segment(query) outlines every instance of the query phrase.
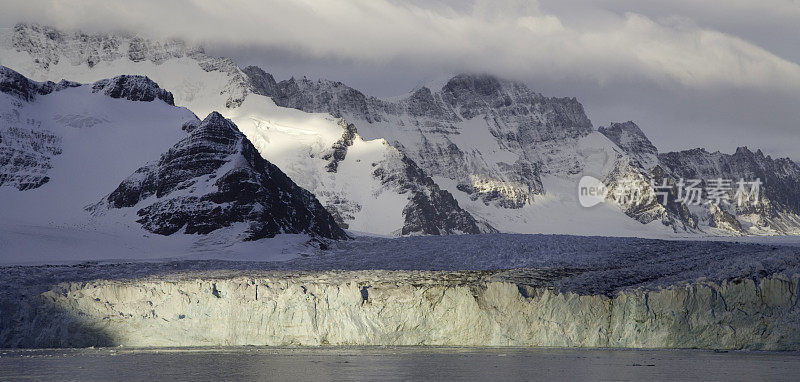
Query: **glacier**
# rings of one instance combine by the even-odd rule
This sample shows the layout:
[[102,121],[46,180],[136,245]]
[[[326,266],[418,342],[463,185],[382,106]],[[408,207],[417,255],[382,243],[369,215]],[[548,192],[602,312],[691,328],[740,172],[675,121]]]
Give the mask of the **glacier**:
[[482,272],[349,271],[313,273],[257,273],[248,275],[186,274],[127,281],[104,280],[62,284],[18,305],[4,303],[2,346],[45,347],[120,345],[142,347],[258,345],[264,346],[379,345],[524,346],[800,350],[800,313],[797,308],[797,289],[800,275],[767,277],[719,283],[703,282],[651,291],[627,290],[612,296],[565,293],[505,280],[502,273]]
[[258,262],[179,260],[156,262],[90,262],[64,265],[0,266],[0,347],[59,347],[120,346],[141,347],[262,345],[266,346],[389,345],[522,346],[800,350],[800,316],[798,290],[800,279],[800,249],[794,246],[697,241],[671,241],[627,238],[491,234],[451,237],[365,238],[344,242],[284,261]]

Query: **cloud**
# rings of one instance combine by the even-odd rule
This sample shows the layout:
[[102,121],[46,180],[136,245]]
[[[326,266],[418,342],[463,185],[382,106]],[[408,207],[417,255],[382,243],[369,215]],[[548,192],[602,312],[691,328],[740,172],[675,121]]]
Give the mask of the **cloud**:
[[[385,93],[407,91],[424,76],[465,71],[487,72],[526,81],[547,94],[580,97],[596,124],[635,118],[661,147],[705,146],[730,150],[737,144],[775,148],[779,154],[800,158],[798,123],[800,119],[800,0],[723,0],[652,2],[636,0],[543,0],[539,2],[506,0],[478,0],[470,2],[454,0],[247,0],[229,1],[205,0],[74,0],[30,0],[4,6],[0,24],[7,26],[22,20],[87,31],[129,30],[156,38],[175,37],[204,44],[213,52],[223,52],[237,58],[241,64],[256,63],[289,73],[301,69],[320,76],[344,80],[360,87]],[[697,139],[686,144],[689,133]]]
[[[698,88],[717,85],[794,92],[800,90],[800,66],[735,36],[695,25],[691,20],[678,18],[658,20],[639,13],[606,14],[602,22],[587,20],[565,23],[560,16],[543,11],[538,3],[515,1],[478,1],[460,10],[443,2],[433,6],[384,0],[246,0],[221,2],[216,0],[130,1],[108,0],[34,1],[12,5],[3,17],[3,21],[12,22],[23,19],[53,24],[59,27],[104,30],[111,28],[134,30],[159,37],[172,36],[218,45],[240,45],[296,51],[313,57],[376,63],[399,61],[441,65],[456,70],[489,71],[509,76],[531,78],[546,76],[561,78],[580,76],[599,82],[631,79],[651,81],[667,86]],[[771,0],[776,5],[782,5],[786,12],[772,11],[776,17],[792,11],[792,1]],[[735,1],[735,6],[750,12],[770,7],[752,7],[749,2]]]

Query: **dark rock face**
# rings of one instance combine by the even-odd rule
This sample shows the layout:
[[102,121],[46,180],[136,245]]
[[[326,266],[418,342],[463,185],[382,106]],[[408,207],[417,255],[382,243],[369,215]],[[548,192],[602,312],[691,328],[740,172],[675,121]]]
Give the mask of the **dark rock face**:
[[662,223],[672,227],[677,232],[680,227],[685,231],[694,231],[698,229],[698,220],[697,216],[693,215],[686,204],[678,201],[678,189],[675,180],[669,177],[658,164],[650,172],[650,177],[655,185],[667,185],[668,189],[653,190],[660,192],[667,192],[666,205],[662,197],[656,197],[655,201],[664,207],[666,214],[662,219]]
[[648,169],[657,162],[658,150],[634,122],[630,121],[622,123],[611,123],[609,127],[599,127],[598,131],[604,135],[639,162],[643,166]]
[[339,162],[345,159],[348,148],[353,145],[353,141],[357,133],[355,126],[352,124],[346,124],[344,130],[342,137],[334,143],[331,149],[331,152],[323,156],[323,159],[330,161],[326,167],[326,171],[335,173],[337,171]]
[[53,157],[62,153],[62,138],[43,128],[40,120],[21,117],[19,109],[29,102],[34,102],[37,96],[44,95],[69,87],[80,86],[76,83],[65,81],[59,83],[47,82],[42,83],[33,81],[10,69],[0,66],[0,92],[13,97],[10,110],[5,113],[0,113],[0,187],[14,187],[21,191],[37,188],[47,183],[50,179],[47,173],[52,167],[51,161]]
[[160,88],[159,85],[145,76],[133,75],[121,75],[110,79],[106,79],[95,82],[92,86],[92,93],[101,92],[109,97],[125,99],[133,101],[139,101],[150,102],[154,100],[159,99],[174,107],[174,99],[172,93]]
[[[519,130],[514,138],[524,141],[519,143],[524,145],[526,137],[533,141],[544,141],[565,137],[576,137],[588,134],[592,131],[592,124],[586,116],[582,105],[574,98],[549,98],[532,91],[525,85],[517,82],[503,81],[493,76],[461,74],[450,79],[442,89],[442,100],[457,110],[464,118],[471,119],[479,115],[487,115],[499,117],[502,121],[514,121]],[[542,115],[546,122],[542,123],[535,115]]]
[[35,97],[36,94],[40,94],[40,86],[35,82],[28,79],[15,71],[12,70],[5,67],[0,67],[0,92],[5,93],[26,101],[32,101]]
[[[656,199],[665,209],[662,219],[664,224],[690,231],[698,230],[700,221],[704,221],[709,227],[722,229],[737,234],[746,233],[747,229],[739,219],[741,215],[757,216],[755,224],[763,228],[771,229],[778,233],[796,231],[798,221],[796,217],[800,212],[800,166],[787,158],[773,159],[759,151],[753,152],[745,147],[738,148],[734,154],[710,153],[703,148],[660,154],[634,122],[612,123],[607,129],[602,127],[598,130],[619,146],[627,154],[637,160],[641,172],[658,185],[667,184],[669,196],[665,205],[661,197]],[[705,204],[696,207],[693,214],[687,205],[678,201],[678,190],[677,183],[681,178],[685,180],[694,179],[706,181],[719,178],[733,181],[728,193],[731,203],[719,205]],[[737,186],[736,182],[741,179],[751,181],[759,179],[763,182],[759,204],[748,203],[738,207],[734,196]],[[646,214],[634,218],[643,222],[652,221],[651,216]],[[704,188],[708,185],[703,182],[699,187]],[[705,193],[702,201],[707,201]]]
[[[737,233],[745,233],[752,224],[758,229],[764,229],[777,233],[790,233],[797,232],[800,216],[800,166],[787,158],[774,159],[758,150],[754,153],[745,147],[739,147],[734,154],[726,154],[718,152],[711,153],[703,149],[696,149],[660,154],[659,159],[666,172],[674,179],[682,178],[703,180],[700,186],[707,187],[706,181],[713,179],[726,179],[732,182],[728,195],[730,203],[717,205],[705,205],[705,219],[710,227],[719,228]],[[748,202],[738,205],[735,194],[740,179],[751,182],[759,178],[761,183],[758,203]],[[745,220],[740,219],[744,215],[749,217]],[[705,190],[704,197],[708,197]]]
[[[404,235],[435,235],[467,233],[497,232],[490,225],[479,222],[469,213],[462,209],[452,195],[445,190],[441,190],[430,177],[409,158],[395,148],[385,145],[386,151],[383,159],[372,163],[372,176],[381,182],[381,192],[387,191],[392,193],[407,194],[409,200],[402,210],[404,224],[397,233]],[[340,226],[344,228],[348,227],[347,221],[354,218],[361,209],[361,205],[356,201],[348,200],[347,195],[342,195],[326,190],[318,190],[320,196],[327,201],[326,207]],[[334,143],[321,158],[327,161],[326,170],[330,172],[336,172],[341,161],[345,159],[348,151],[356,139],[360,139],[355,126],[340,120],[340,125],[343,130],[342,137]]]
[[249,77],[250,89],[253,93],[269,97],[279,106],[296,109],[308,112],[326,112],[338,118],[347,115],[356,115],[361,119],[378,122],[382,120],[383,113],[393,111],[393,105],[376,98],[367,96],[355,89],[349,87],[340,82],[324,80],[312,81],[305,78],[298,80],[293,78],[278,82],[274,80],[273,76],[254,66],[249,66],[242,71]]
[[[459,190],[469,194],[472,199],[504,208],[520,208],[533,201],[534,196],[544,192],[540,175],[550,172],[578,173],[581,164],[567,154],[558,158],[559,163],[548,161],[546,156],[563,150],[571,141],[591,133],[593,129],[580,104],[574,99],[548,98],[532,91],[523,84],[499,79],[492,76],[463,74],[451,78],[439,92],[432,93],[424,87],[399,103],[419,130],[419,142],[405,152],[430,174],[457,180]],[[472,147],[458,145],[450,136],[464,134],[456,124],[464,120],[478,120],[484,125],[499,147],[519,155],[513,163],[500,162],[493,165],[486,164],[494,161]]]
[[274,97],[278,96],[280,91],[278,87],[277,83],[272,75],[266,72],[259,67],[255,66],[249,66],[241,70],[247,75],[250,86],[253,93],[270,97]]
[[674,177],[682,177],[686,179],[712,179],[719,178],[730,179],[735,182],[740,179],[751,180],[760,179],[763,183],[761,190],[761,196],[764,202],[759,206],[744,207],[739,213],[755,212],[767,217],[774,217],[781,212],[800,214],[800,166],[787,158],[780,158],[774,159],[769,156],[765,156],[760,150],[753,152],[745,147],[739,147],[734,154],[710,153],[703,149],[696,149],[677,152],[672,152],[659,155],[660,161]]
[[33,81],[15,71],[0,65],[0,92],[8,94],[28,102],[33,101],[37,95],[45,95],[70,87],[76,87],[81,85],[79,83],[62,80],[58,84],[50,81],[44,82],[39,82]]
[[745,232],[745,231],[741,223],[733,214],[727,211],[721,206],[711,205],[713,206],[709,206],[709,221],[708,223],[710,227],[722,229],[740,234]]
[[461,115],[469,120],[474,117],[480,112],[489,109],[497,109],[510,106],[513,102],[510,95],[504,91],[503,86],[496,77],[485,75],[470,75],[462,74],[452,78],[446,83],[442,89],[443,99],[449,104],[458,107]]
[[[445,84],[442,90],[442,100],[455,109],[466,119],[471,119],[479,115],[486,115],[498,118],[505,122],[513,122],[517,129],[514,136],[507,136],[522,145],[526,145],[528,141],[537,142],[566,137],[578,137],[592,132],[592,126],[581,105],[575,98],[548,98],[532,91],[523,84],[510,81],[502,81],[494,76],[461,74],[454,77]],[[533,116],[543,115],[545,123]]]
[[[620,147],[624,152],[636,160],[641,172],[658,185],[667,184],[668,188],[668,201],[665,205],[661,197],[657,198],[667,213],[662,220],[664,224],[690,231],[698,230],[701,220],[710,227],[722,229],[737,234],[747,233],[747,229],[740,215],[750,215],[747,220],[754,221],[761,228],[768,228],[778,233],[795,231],[800,220],[797,216],[800,212],[800,167],[788,158],[773,159],[759,151],[753,152],[745,147],[738,148],[734,154],[710,153],[702,148],[660,154],[634,122],[612,123],[608,128],[600,127],[599,131]],[[703,180],[698,187],[703,188],[709,186],[704,182],[713,179],[732,180],[731,189],[727,194],[731,203],[717,205],[710,204],[694,207],[693,212],[683,202],[677,202],[678,196],[677,182],[681,179],[692,179]],[[759,178],[762,182],[759,204],[748,203],[738,206],[734,197],[739,179],[751,182]],[[703,201],[708,201],[704,190]]]
[[409,114],[415,117],[422,117],[427,116],[446,121],[457,121],[458,117],[442,103],[432,91],[426,87],[422,87],[405,100],[405,107]]
[[248,223],[247,240],[253,240],[274,236],[280,233],[303,233],[333,239],[344,239],[348,237],[313,195],[298,186],[275,166],[263,158],[232,122],[214,112],[167,152],[155,163],[139,169],[106,198],[109,208],[142,206],[137,213],[144,228],[158,234],[169,235],[182,230],[188,234],[205,234],[238,223]]
[[[680,227],[687,231],[686,225],[681,226],[676,215],[661,204],[662,200],[658,198],[650,198],[653,191],[650,182],[656,175],[649,176],[640,168],[635,160],[623,154],[619,153],[613,163],[613,167],[606,176],[603,182],[609,189],[608,199],[614,200],[625,214],[643,224],[648,224],[655,221],[659,221],[663,224],[671,227],[676,233]],[[635,194],[628,190],[640,190]]]
[[[15,125],[0,128],[0,187],[5,186],[14,187],[21,191],[37,188],[47,183],[50,179],[47,173],[52,167],[51,158],[62,153],[61,137],[45,131],[37,131],[35,126],[39,121],[31,121],[34,126],[22,121],[15,121]],[[4,123],[9,122],[12,116],[0,116],[0,122]]]
[[456,234],[460,233],[469,234],[499,232],[489,225],[480,223],[470,214],[462,209],[452,195],[445,190],[441,190],[429,176],[410,159],[402,154],[402,171],[398,172],[389,171],[383,168],[377,168],[373,175],[379,178],[385,184],[392,184],[402,190],[411,192],[410,202],[402,209],[405,221],[401,234],[406,235],[416,234],[435,235]]

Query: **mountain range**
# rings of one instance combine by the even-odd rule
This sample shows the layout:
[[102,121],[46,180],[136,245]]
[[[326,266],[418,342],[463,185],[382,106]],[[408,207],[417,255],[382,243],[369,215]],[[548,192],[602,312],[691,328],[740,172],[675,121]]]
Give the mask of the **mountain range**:
[[[337,240],[358,233],[385,235],[432,235],[501,232],[647,236],[701,235],[800,234],[800,168],[796,162],[740,147],[733,155],[699,149],[661,153],[633,121],[595,128],[576,98],[553,98],[537,93],[524,84],[484,74],[460,74],[389,100],[369,96],[340,82],[302,78],[277,81],[269,72],[255,66],[240,68],[231,59],[208,56],[201,48],[178,41],[154,41],[131,34],[86,34],[21,23],[0,37],[0,89],[3,101],[0,105],[0,190],[3,207],[24,206],[8,217],[33,224],[82,226],[93,220],[96,228],[115,220],[158,235],[195,234],[228,231],[238,240],[258,239],[282,233],[296,233]],[[763,188],[756,204],[691,204],[677,200],[682,179],[760,179]],[[602,181],[612,194],[634,184],[645,197],[635,201],[607,198],[605,203],[586,209],[579,204],[578,180],[587,175]],[[34,214],[24,209],[42,198],[74,200]],[[102,164],[102,170],[74,175],[89,159]],[[653,197],[665,190],[671,198]]]

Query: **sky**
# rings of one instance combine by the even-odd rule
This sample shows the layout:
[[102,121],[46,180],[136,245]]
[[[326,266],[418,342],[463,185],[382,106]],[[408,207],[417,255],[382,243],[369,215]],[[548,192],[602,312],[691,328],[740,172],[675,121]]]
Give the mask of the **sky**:
[[759,148],[775,156],[788,156],[800,162],[800,0],[681,0],[659,1],[623,0],[458,1],[450,0],[243,0],[222,2],[215,0],[122,0],[22,1],[0,0],[0,28],[24,21],[92,32],[129,30],[155,38],[178,38],[205,45],[207,53],[232,57],[242,66],[256,64],[280,78],[308,76],[342,81],[373,96],[388,97],[403,94],[426,83],[462,72],[488,73],[523,82],[544,95],[578,97],[596,127],[619,121],[634,120],[662,152],[700,147],[732,153],[738,145]]

